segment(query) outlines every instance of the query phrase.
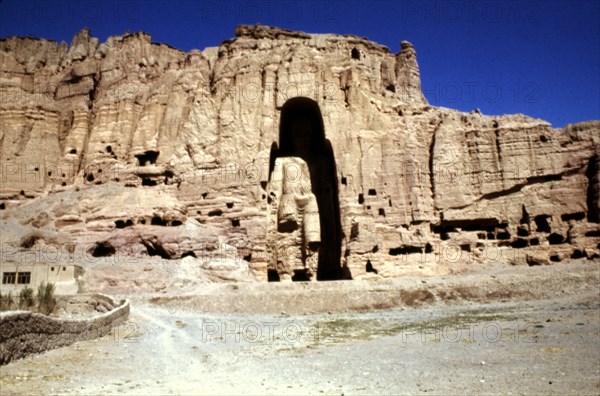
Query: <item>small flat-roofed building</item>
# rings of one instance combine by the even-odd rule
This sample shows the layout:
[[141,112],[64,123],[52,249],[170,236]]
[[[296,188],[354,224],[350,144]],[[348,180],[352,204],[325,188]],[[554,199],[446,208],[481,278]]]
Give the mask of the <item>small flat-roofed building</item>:
[[3,295],[11,292],[14,294],[19,293],[24,287],[29,287],[36,291],[38,286],[42,283],[55,283],[55,294],[75,294],[78,290],[77,279],[83,276],[83,268],[78,265],[71,264],[19,263],[10,262],[6,263],[0,263],[0,274],[1,278],[0,291]]

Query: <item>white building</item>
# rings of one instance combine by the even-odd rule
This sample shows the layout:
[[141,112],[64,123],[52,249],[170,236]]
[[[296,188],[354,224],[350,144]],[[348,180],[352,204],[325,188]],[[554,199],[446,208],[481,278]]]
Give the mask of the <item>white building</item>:
[[0,271],[1,277],[0,292],[3,294],[13,293],[13,295],[19,293],[22,288],[29,287],[36,291],[38,286],[43,283],[55,283],[55,290],[57,294],[75,294],[78,290],[77,280],[83,275],[83,269],[80,265],[68,264],[20,263],[0,263]]

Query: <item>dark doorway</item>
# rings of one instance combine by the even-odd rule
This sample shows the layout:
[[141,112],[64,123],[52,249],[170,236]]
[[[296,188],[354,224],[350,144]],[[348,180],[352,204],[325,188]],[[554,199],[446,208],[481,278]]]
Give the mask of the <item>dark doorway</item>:
[[316,198],[319,210],[321,234],[321,245],[319,251],[317,275],[317,280],[335,280],[343,278],[340,265],[342,234],[341,227],[336,164],[331,143],[325,136],[323,121],[318,104],[309,98],[297,97],[288,100],[282,107],[279,134],[279,147],[274,143],[271,150],[270,167],[270,175],[276,158],[294,156],[305,160],[309,168],[312,188]]

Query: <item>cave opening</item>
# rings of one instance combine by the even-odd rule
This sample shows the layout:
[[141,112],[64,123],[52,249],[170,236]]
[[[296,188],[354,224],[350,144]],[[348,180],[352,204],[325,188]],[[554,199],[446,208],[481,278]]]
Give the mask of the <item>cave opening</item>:
[[534,219],[536,226],[538,232],[549,233],[551,232],[551,228],[547,219],[551,216],[545,215],[536,215]]
[[181,256],[181,258],[190,257],[197,258],[196,254],[194,253],[196,252],[191,251],[188,251],[184,252]]
[[564,221],[568,221],[573,220],[578,221],[583,220],[586,216],[585,212],[577,212],[573,213],[561,214],[561,220]]
[[565,243],[565,238],[561,235],[557,233],[552,233],[548,236],[547,240],[548,239],[550,245],[554,245],[561,244]]
[[298,270],[294,270],[294,274],[292,277],[292,281],[296,281],[305,282],[310,281],[310,277],[306,271]]
[[356,240],[359,236],[359,223],[353,223],[351,226],[350,236],[350,240]]
[[522,205],[522,216],[520,220],[520,224],[529,224],[530,222],[530,217],[525,207],[525,205]]
[[366,272],[371,273],[378,274],[378,270],[373,267],[372,263],[369,258],[366,264],[365,269]]
[[325,138],[324,123],[318,103],[311,99],[304,97],[295,97],[288,100],[282,107],[279,131],[279,146],[274,143],[271,148],[270,165],[270,175],[277,157],[300,157],[307,163],[310,175],[312,190],[318,204],[321,242],[318,256],[317,273],[317,280],[337,280],[352,277],[348,274],[343,273],[340,263],[341,255],[342,234],[336,164],[333,149],[330,141]]
[[433,248],[431,244],[430,243],[426,243],[425,249],[425,253],[431,253],[433,252]]
[[502,232],[498,232],[496,235],[496,239],[499,240],[508,240],[511,238],[511,234],[508,232],[504,231]]
[[525,237],[529,236],[529,232],[525,227],[519,226],[517,228],[517,235],[520,237]]
[[116,249],[108,242],[106,241],[102,241],[104,242],[99,242],[92,248],[90,252],[93,257],[106,257],[114,255],[116,253]]
[[529,244],[526,239],[518,238],[513,241],[512,241],[510,245],[512,248],[519,249],[529,246]]
[[273,269],[269,269],[268,268],[267,273],[268,282],[278,282],[281,280],[277,271]]
[[122,229],[124,228],[133,226],[134,224],[133,220],[129,219],[125,220],[127,221],[121,220],[116,220],[115,223],[115,227],[118,229]]
[[405,245],[406,246],[395,248],[393,248],[389,249],[389,255],[394,256],[412,254],[416,254],[423,253],[423,249],[421,247],[417,246]]
[[151,225],[160,226],[167,226],[167,222],[163,220],[160,216],[154,215],[151,220]]
[[142,241],[143,245],[146,247],[146,251],[149,257],[150,256],[159,256],[163,259],[172,259],[172,255],[164,248],[160,242],[153,242],[155,243],[150,242]]
[[146,151],[142,153],[134,155],[138,160],[138,166],[144,166],[148,165],[148,163],[152,164],[156,164],[157,159],[160,153],[159,151],[149,150]]
[[30,235],[23,237],[20,241],[19,246],[22,248],[26,249],[30,249],[36,244],[38,240],[43,239],[39,236],[37,235]]

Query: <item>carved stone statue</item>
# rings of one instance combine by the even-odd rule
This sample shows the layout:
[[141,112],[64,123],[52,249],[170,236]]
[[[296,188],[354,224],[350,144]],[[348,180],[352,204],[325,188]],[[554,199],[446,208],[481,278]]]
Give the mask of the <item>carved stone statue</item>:
[[320,221],[317,201],[311,187],[310,173],[307,164],[303,159],[296,157],[281,157],[276,159],[271,176],[268,197],[269,206],[268,217],[268,239],[270,243],[270,253],[269,270],[277,274],[280,280],[289,280],[293,279],[306,280],[314,279],[317,270],[318,254],[320,243]]
[[325,138],[323,120],[318,104],[309,98],[297,97],[288,100],[282,108],[278,144],[274,141],[271,147],[268,197],[269,211],[267,246],[269,257],[268,272],[270,280],[308,280],[312,279],[327,280],[341,279],[344,275],[340,263],[342,235],[339,207],[336,166],[331,143]]

